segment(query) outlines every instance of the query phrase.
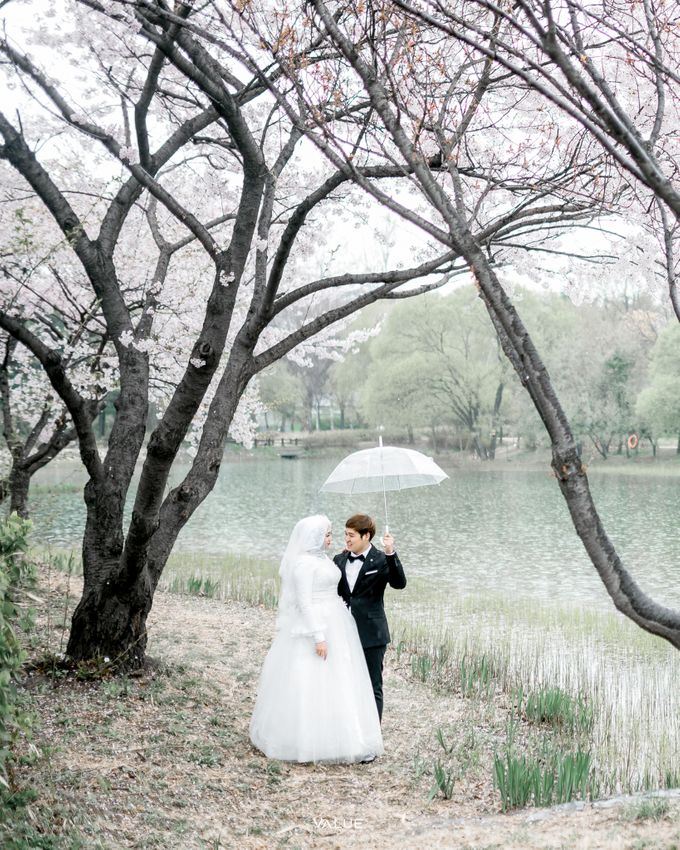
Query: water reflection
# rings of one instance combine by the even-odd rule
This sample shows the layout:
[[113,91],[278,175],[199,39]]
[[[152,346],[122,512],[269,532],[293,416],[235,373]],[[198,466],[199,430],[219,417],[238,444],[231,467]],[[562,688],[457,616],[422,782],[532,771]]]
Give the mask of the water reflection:
[[[444,592],[457,594],[492,590],[513,599],[556,600],[605,608],[612,606],[572,527],[568,512],[555,482],[549,473],[507,466],[501,462],[476,469],[457,469],[451,464],[441,464],[451,477],[437,487],[426,487],[388,494],[389,523],[408,573],[435,581]],[[294,523],[304,514],[326,512],[333,521],[337,549],[342,546],[343,520],[356,509],[374,514],[383,526],[384,513],[381,493],[354,497],[318,493],[318,489],[342,455],[300,458],[296,460],[226,458],[216,487],[180,534],[176,551],[246,553],[253,556],[278,559]],[[672,606],[680,606],[680,544],[677,533],[678,489],[676,476],[660,477],[594,473],[589,478],[602,519],[622,558],[641,586],[658,600]],[[31,503],[37,541],[57,547],[78,547],[84,523],[82,495],[75,487],[72,492],[36,492]],[[51,464],[40,482],[82,482],[80,469],[65,463]],[[175,472],[174,481],[180,480],[182,469]]]

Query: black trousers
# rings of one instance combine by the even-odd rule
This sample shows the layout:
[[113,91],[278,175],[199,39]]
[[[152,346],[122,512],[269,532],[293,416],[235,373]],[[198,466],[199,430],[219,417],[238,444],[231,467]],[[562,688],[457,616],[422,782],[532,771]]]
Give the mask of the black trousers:
[[383,699],[383,661],[386,650],[386,645],[364,648],[364,652],[370,678],[374,693],[377,708],[380,720],[382,719]]

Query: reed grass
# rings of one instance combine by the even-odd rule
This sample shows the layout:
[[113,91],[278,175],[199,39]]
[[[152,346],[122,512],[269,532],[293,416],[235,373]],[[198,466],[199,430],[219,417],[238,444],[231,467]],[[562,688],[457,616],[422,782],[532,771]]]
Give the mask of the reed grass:
[[453,771],[438,758],[435,762],[433,772],[434,778],[434,782],[429,794],[430,802],[437,794],[441,794],[446,800],[451,799],[457,777]]
[[43,483],[32,483],[30,492],[31,498],[37,495],[61,495],[71,493],[80,493],[83,489],[83,483],[78,481],[59,481],[61,482]]
[[[493,700],[500,694],[511,694],[519,723],[550,728],[550,734],[559,737],[562,748],[583,747],[592,754],[592,785],[602,794],[629,793],[677,785],[680,748],[680,693],[674,683],[680,673],[680,656],[670,645],[636,628],[619,615],[532,602],[532,606],[490,595],[438,601],[435,592],[425,586],[421,595],[416,581],[408,605],[397,603],[391,616],[392,632],[402,655],[418,656],[418,669],[429,669],[428,682],[478,699]],[[505,760],[507,752],[497,755]]]
[[496,755],[494,759],[494,774],[495,782],[501,796],[501,804],[504,811],[513,808],[523,807],[532,802],[537,806],[547,806],[568,802],[578,798],[585,799],[590,796],[595,785],[591,776],[592,762],[591,753],[578,750],[574,752],[555,751],[546,758],[534,758],[507,752],[504,758]]
[[199,595],[219,599],[230,599],[272,608],[278,604],[278,564],[272,561],[240,555],[212,555],[175,552],[170,557],[159,584],[161,590]]
[[[204,596],[219,599],[229,599],[276,608],[278,601],[278,564],[273,561],[240,555],[222,554],[218,555],[174,552],[169,559],[158,586],[161,591]],[[38,559],[50,564],[52,568],[68,574],[81,576],[83,571],[80,555],[72,550],[51,547],[33,550]]]
[[[387,605],[396,656],[419,681],[487,703],[503,697],[511,703],[515,731],[521,727],[524,752],[518,752],[513,729],[497,756],[507,773],[511,763],[518,772],[524,756],[527,773],[533,771],[531,800],[561,798],[559,775],[568,776],[568,756],[589,753],[588,794],[617,794],[680,786],[680,688],[680,654],[669,645],[635,627],[621,615],[570,606],[510,599],[491,594],[444,598],[435,583],[411,578],[406,592],[392,595],[388,589]],[[274,608],[278,600],[278,565],[274,562],[245,556],[175,553],[171,557],[158,587],[163,590],[238,601]],[[51,551],[53,565],[70,572],[80,570],[79,559],[68,552]],[[561,774],[546,753],[546,735],[563,765]],[[555,785],[549,795],[545,769],[553,764]],[[580,777],[574,786],[581,793]]]
[[560,688],[550,687],[542,687],[526,694],[521,686],[514,693],[516,710],[530,723],[547,724],[558,729],[565,729],[577,735],[582,734],[588,735],[592,731],[594,720],[592,707],[582,693],[572,696]]

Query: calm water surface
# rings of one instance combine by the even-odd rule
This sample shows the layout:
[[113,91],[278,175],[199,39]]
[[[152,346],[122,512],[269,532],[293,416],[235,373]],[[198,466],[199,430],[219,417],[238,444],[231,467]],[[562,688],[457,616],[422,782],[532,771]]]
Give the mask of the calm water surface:
[[[574,531],[565,505],[550,471],[529,471],[501,460],[483,467],[461,469],[442,463],[451,478],[440,485],[388,494],[389,523],[408,574],[434,580],[444,593],[493,591],[514,598],[556,601],[608,608],[612,606]],[[333,521],[336,548],[341,548],[343,521],[352,512],[362,510],[377,516],[380,528],[384,522],[382,495],[347,497],[317,492],[343,454],[335,456],[303,457],[294,460],[225,458],[217,486],[182,531],[175,550],[212,553],[230,552],[279,559],[296,519],[310,513],[325,512]],[[680,545],[677,525],[680,476],[605,474],[595,471],[590,474],[591,487],[606,528],[625,563],[643,589],[670,606],[680,607]],[[57,547],[79,547],[84,521],[84,509],[81,492],[37,492],[31,502],[36,542]],[[65,461],[48,466],[38,483],[83,482],[81,468]]]

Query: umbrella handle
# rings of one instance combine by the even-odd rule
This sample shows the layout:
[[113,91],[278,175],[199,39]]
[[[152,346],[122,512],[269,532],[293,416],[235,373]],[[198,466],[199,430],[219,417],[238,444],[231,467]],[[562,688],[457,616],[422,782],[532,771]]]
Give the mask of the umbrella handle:
[[[383,483],[384,515],[385,513],[385,533],[389,533],[388,517],[387,512],[387,505],[385,484],[384,477],[384,470],[382,467],[382,451],[381,454],[381,467]],[[382,435],[379,436],[379,446],[381,450],[383,447],[383,443]]]

